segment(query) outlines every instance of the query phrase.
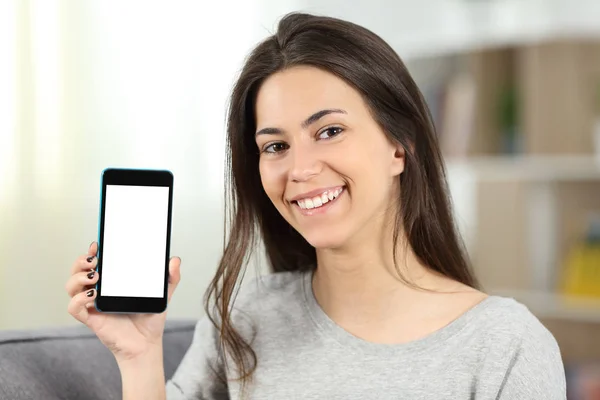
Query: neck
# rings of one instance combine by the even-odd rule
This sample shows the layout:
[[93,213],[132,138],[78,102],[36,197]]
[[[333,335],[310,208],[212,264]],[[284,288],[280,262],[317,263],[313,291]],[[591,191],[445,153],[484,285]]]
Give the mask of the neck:
[[397,268],[394,264],[392,253],[393,243],[391,230],[385,235],[366,234],[340,249],[317,249],[317,269],[314,274],[313,289],[316,298],[323,310],[335,321],[343,326],[364,326],[382,324],[400,317],[418,314],[418,305],[427,293],[408,285],[401,280],[398,268],[404,278],[417,285],[429,289],[440,288],[444,278],[440,275],[426,268],[418,259],[409,246],[404,246],[405,238],[400,238],[397,251]]

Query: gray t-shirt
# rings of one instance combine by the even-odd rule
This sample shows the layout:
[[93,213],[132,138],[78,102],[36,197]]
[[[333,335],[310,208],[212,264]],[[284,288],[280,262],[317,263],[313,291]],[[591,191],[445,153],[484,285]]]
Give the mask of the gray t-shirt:
[[[235,303],[234,323],[248,340],[255,333],[252,345],[258,361],[248,399],[399,400],[468,400],[566,400],[565,373],[559,348],[553,336],[525,306],[510,298],[490,296],[444,327],[420,339],[408,343],[393,345],[371,343],[351,335],[328,317],[320,307],[313,295],[311,273],[285,272],[255,278],[251,284],[244,285]],[[192,344],[175,374],[166,387],[168,400],[193,399],[214,400],[239,399],[240,386],[238,382],[223,383],[214,377],[213,370],[224,370],[217,357],[217,332],[207,318],[203,317],[198,321]]]

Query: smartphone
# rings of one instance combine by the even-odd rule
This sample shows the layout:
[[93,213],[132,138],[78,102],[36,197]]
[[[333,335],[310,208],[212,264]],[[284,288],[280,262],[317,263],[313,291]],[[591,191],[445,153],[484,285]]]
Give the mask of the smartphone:
[[168,286],[173,193],[174,174],[167,170],[129,169],[107,168],[101,174],[100,206],[98,236],[97,270],[100,277],[96,285],[97,293],[94,305],[99,312],[132,314],[137,313],[160,313],[166,310]]

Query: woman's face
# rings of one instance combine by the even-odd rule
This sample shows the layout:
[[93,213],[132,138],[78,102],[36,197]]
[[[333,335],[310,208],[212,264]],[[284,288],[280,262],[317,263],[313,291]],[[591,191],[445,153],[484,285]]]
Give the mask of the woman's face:
[[387,208],[397,203],[394,185],[404,168],[404,152],[400,146],[392,144],[372,117],[369,110],[358,92],[336,76],[314,67],[295,67],[272,75],[264,82],[258,93],[256,107],[256,143],[260,152],[260,175],[265,192],[283,217],[315,248],[339,248],[354,243],[353,238],[360,240],[369,239],[377,225],[368,222],[380,221]]

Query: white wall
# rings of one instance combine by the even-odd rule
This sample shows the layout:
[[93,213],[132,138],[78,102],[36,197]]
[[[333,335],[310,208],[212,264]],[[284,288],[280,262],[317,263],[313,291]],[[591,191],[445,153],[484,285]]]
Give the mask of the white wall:
[[251,47],[273,30],[278,15],[294,8],[293,2],[272,4],[267,1],[213,1],[209,8],[199,1],[159,2],[137,1],[89,1],[81,2],[41,0],[29,2],[14,1],[17,17],[17,66],[12,79],[18,84],[11,103],[16,104],[17,127],[13,135],[5,118],[0,135],[6,148],[8,142],[16,157],[0,171],[3,184],[0,190],[0,328],[25,328],[76,323],[67,313],[68,296],[63,289],[73,261],[97,236],[100,172],[107,166],[142,168],[168,168],[174,172],[175,178],[172,254],[182,257],[182,281],[170,307],[171,317],[196,317],[202,313],[202,295],[217,265],[222,247],[223,227],[223,163],[226,102],[238,70]]

